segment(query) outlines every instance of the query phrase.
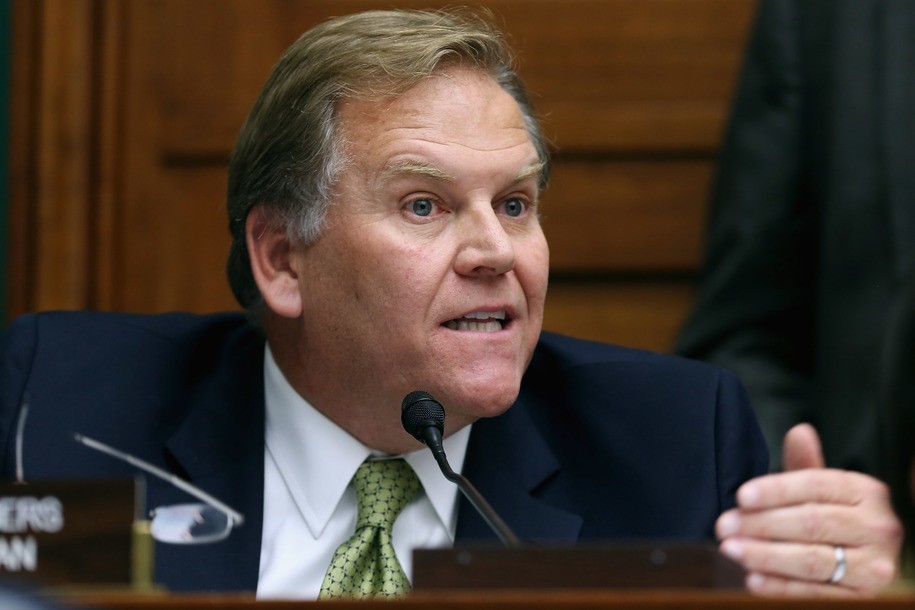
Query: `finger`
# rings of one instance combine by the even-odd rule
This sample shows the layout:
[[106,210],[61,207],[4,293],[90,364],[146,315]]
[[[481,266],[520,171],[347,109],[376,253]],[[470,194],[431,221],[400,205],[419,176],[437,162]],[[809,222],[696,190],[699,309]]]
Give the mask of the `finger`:
[[861,473],[831,469],[807,469],[762,476],[747,482],[738,489],[736,498],[739,508],[756,510],[811,502],[856,505],[869,500],[880,500],[887,496],[886,488],[879,481]]
[[723,541],[720,546],[721,552],[740,564],[749,572],[773,578],[819,585],[839,586],[867,594],[875,594],[894,581],[899,572],[894,553],[887,553],[873,547],[844,547],[845,569],[838,583],[831,582],[839,562],[835,546],[818,544],[801,544],[765,541],[743,538],[730,538]]
[[745,579],[746,588],[753,594],[766,597],[825,598],[839,598],[866,597],[874,595],[874,592],[858,590],[826,583],[818,583],[795,580],[778,576],[750,572]]
[[722,515],[716,523],[716,533],[720,539],[731,537],[753,538],[763,540],[802,543],[819,543],[828,545],[863,546],[872,544],[878,540],[878,530],[868,522],[862,523],[862,516],[856,508],[842,505],[807,503],[762,511],[730,511]]
[[816,430],[809,424],[803,423],[795,426],[789,430],[785,436],[783,447],[783,462],[785,471],[790,471],[811,468],[823,468],[825,464],[821,444]]
[[[720,549],[722,553],[741,564],[746,570],[766,575],[820,584],[829,582],[834,573],[837,563],[834,546],[819,544],[800,544],[762,541],[744,538],[731,538],[721,542]],[[856,577],[851,569],[847,569],[841,584],[854,587]],[[854,561],[853,555],[864,553],[849,549],[845,550],[846,566],[850,566]]]

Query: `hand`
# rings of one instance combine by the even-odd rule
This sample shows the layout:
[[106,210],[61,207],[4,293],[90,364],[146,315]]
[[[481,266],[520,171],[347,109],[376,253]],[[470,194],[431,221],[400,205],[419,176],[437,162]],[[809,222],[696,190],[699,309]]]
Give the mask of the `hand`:
[[[742,564],[747,571],[746,586],[751,592],[763,595],[810,596],[873,596],[896,577],[903,530],[891,507],[889,491],[883,483],[869,476],[849,471],[826,469],[817,433],[809,424],[801,424],[791,429],[785,437],[784,450],[785,472],[758,477],[742,485],[737,492],[737,507],[722,514],[715,525],[722,552]],[[829,582],[837,574],[837,546],[845,550],[846,572],[837,583]]]

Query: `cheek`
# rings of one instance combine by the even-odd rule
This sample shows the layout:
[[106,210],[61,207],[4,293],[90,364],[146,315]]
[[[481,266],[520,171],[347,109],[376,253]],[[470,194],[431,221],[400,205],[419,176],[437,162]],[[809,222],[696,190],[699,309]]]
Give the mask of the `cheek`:
[[388,241],[386,247],[378,247],[361,251],[361,264],[352,274],[354,298],[364,307],[375,312],[383,312],[392,326],[403,326],[402,322],[416,323],[424,318],[441,285],[443,274],[448,269],[447,264],[435,249],[410,246]]
[[333,329],[335,334],[360,335],[368,321],[376,319],[382,312],[377,311],[377,303],[385,300],[384,295],[377,294],[382,285],[378,280],[380,258],[366,246],[368,242],[338,232],[327,233],[306,252],[304,260],[304,272],[300,276],[300,290],[306,303],[305,318],[309,324],[322,333]]
[[525,245],[518,251],[525,252],[524,256],[519,258],[516,264],[516,272],[525,292],[532,315],[539,314],[541,318],[548,284],[549,268],[549,251],[545,238],[541,233],[539,238],[532,238],[531,242]]

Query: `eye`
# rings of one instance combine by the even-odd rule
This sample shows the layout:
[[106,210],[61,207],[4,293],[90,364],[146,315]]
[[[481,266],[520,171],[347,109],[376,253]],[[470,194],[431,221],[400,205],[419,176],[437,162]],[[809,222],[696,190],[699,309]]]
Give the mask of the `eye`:
[[434,210],[435,204],[429,199],[425,198],[421,198],[412,201],[407,205],[412,213],[418,216],[425,217],[429,216]]
[[527,203],[518,198],[512,198],[504,201],[503,207],[507,215],[513,217],[518,217],[522,215],[527,208]]

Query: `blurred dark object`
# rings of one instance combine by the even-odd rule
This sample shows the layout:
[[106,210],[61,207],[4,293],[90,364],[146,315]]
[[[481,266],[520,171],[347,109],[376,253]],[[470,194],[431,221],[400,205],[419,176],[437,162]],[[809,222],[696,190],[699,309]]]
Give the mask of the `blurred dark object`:
[[915,273],[912,273],[904,289],[900,293],[890,312],[882,361],[882,371],[880,426],[882,454],[882,475],[891,488],[895,508],[906,530],[906,550],[909,576],[915,575],[915,499]]
[[710,209],[705,258],[695,309],[679,338],[678,353],[710,361],[734,371],[745,384],[770,447],[773,469],[779,468],[783,435],[795,424],[808,421],[820,431],[827,465],[877,474],[882,450],[878,442],[879,395],[882,373],[880,357],[890,311],[906,279],[915,268],[915,2],[905,0],[763,0],[758,13],[724,143]]
[[27,590],[3,581],[0,585],[0,609],[5,610],[59,610],[60,606],[51,603],[39,595],[34,595]]

